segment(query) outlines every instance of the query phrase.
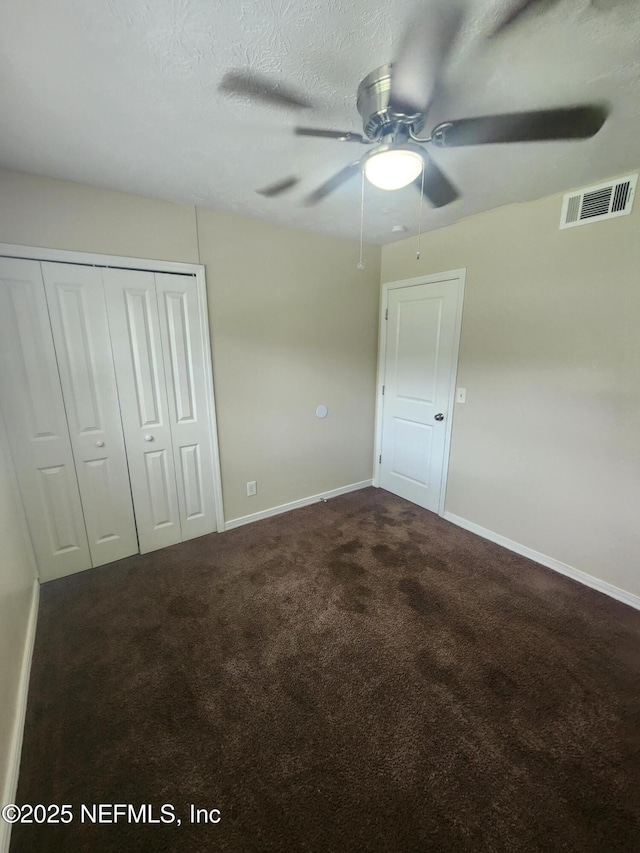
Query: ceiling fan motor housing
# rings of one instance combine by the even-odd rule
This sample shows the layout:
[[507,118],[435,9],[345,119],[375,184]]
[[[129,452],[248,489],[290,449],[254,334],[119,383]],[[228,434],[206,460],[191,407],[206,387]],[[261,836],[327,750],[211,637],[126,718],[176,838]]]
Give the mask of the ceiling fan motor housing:
[[399,134],[408,137],[409,128],[416,134],[423,129],[425,121],[424,117],[420,112],[409,115],[395,112],[389,108],[389,97],[391,84],[392,64],[387,64],[379,67],[366,76],[359,85],[357,93],[357,108],[363,120],[363,129],[366,136],[373,141],[381,140],[386,136]]

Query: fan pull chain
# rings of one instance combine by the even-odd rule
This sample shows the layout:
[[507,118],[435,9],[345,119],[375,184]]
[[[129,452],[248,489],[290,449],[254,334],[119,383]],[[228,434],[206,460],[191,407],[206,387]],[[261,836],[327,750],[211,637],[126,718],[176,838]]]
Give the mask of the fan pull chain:
[[421,178],[421,190],[419,212],[418,235],[418,246],[416,256],[416,260],[420,260],[421,238],[421,226],[423,205],[424,191],[425,162],[423,158]]
[[357,265],[357,270],[364,270],[363,255],[363,235],[364,213],[364,199],[365,181],[364,168],[361,171],[361,199],[360,222],[360,248],[359,261]]

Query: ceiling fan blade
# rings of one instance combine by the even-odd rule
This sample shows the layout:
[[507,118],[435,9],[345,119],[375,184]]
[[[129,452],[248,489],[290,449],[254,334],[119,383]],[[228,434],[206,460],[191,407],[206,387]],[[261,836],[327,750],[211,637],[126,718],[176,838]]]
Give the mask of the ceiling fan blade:
[[424,175],[424,187],[422,184],[422,176],[419,176],[413,183],[420,191],[423,187],[423,194],[429,201],[433,207],[439,208],[451,203],[459,198],[459,194],[456,188],[436,165],[432,159],[428,158],[426,161]]
[[231,71],[224,76],[218,88],[221,92],[245,96],[271,104],[292,109],[300,109],[309,108],[313,105],[309,99],[292,89],[281,83],[272,81],[264,76],[249,71]]
[[299,178],[295,176],[290,176],[259,190],[255,191],[261,195],[268,198],[276,197],[290,189],[299,182]]
[[555,109],[471,118],[442,123],[432,131],[432,143],[440,147],[454,147],[470,145],[558,140],[585,139],[592,137],[602,128],[607,116],[607,110],[601,106],[582,106],[576,107]]
[[423,9],[413,20],[403,36],[399,53],[392,66],[389,102],[389,106],[394,112],[406,114],[425,113],[432,101],[442,75],[450,50],[463,22],[463,10],[460,0],[438,0],[437,4],[429,4],[429,9]]
[[529,11],[537,7],[543,10],[555,4],[559,0],[513,0],[510,8],[489,35],[489,38],[494,38],[502,33],[516,23]]
[[295,127],[295,134],[299,136],[316,137],[330,139],[335,139],[340,141],[359,142],[364,142],[368,141],[360,134],[347,131],[339,131],[319,129],[303,127]]
[[360,171],[360,162],[358,161],[350,164],[338,172],[331,178],[306,197],[305,201],[305,205],[310,206],[316,204],[338,188],[344,183]]

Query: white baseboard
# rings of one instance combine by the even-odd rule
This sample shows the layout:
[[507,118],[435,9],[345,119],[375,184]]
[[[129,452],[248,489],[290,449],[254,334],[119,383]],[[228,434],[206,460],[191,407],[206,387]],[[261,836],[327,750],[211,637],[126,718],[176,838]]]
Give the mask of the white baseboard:
[[372,485],[372,480],[366,480],[329,491],[291,502],[265,510],[231,520],[225,523],[224,530],[227,531],[243,525],[264,519],[299,508],[324,500],[336,497],[340,495],[359,490],[368,487]]
[[[22,664],[10,751],[1,804],[14,803],[16,797],[23,739],[32,658],[35,640],[40,590],[40,584],[36,579],[33,586],[29,617],[22,659]],[[11,825],[0,818],[0,853],[8,853],[10,841]]]
[[450,512],[445,512],[443,518],[463,528],[557,572],[573,579],[580,583],[605,594],[636,609],[640,609],[640,597],[615,586],[575,568],[518,543],[479,525],[469,521]]

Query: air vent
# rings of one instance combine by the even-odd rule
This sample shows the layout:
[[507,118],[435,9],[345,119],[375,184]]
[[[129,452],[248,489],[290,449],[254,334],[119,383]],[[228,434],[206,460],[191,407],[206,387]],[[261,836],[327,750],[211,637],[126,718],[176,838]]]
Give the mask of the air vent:
[[560,226],[561,229],[629,214],[632,208],[634,193],[638,177],[637,174],[606,183],[586,188],[578,192],[569,193],[564,196]]

